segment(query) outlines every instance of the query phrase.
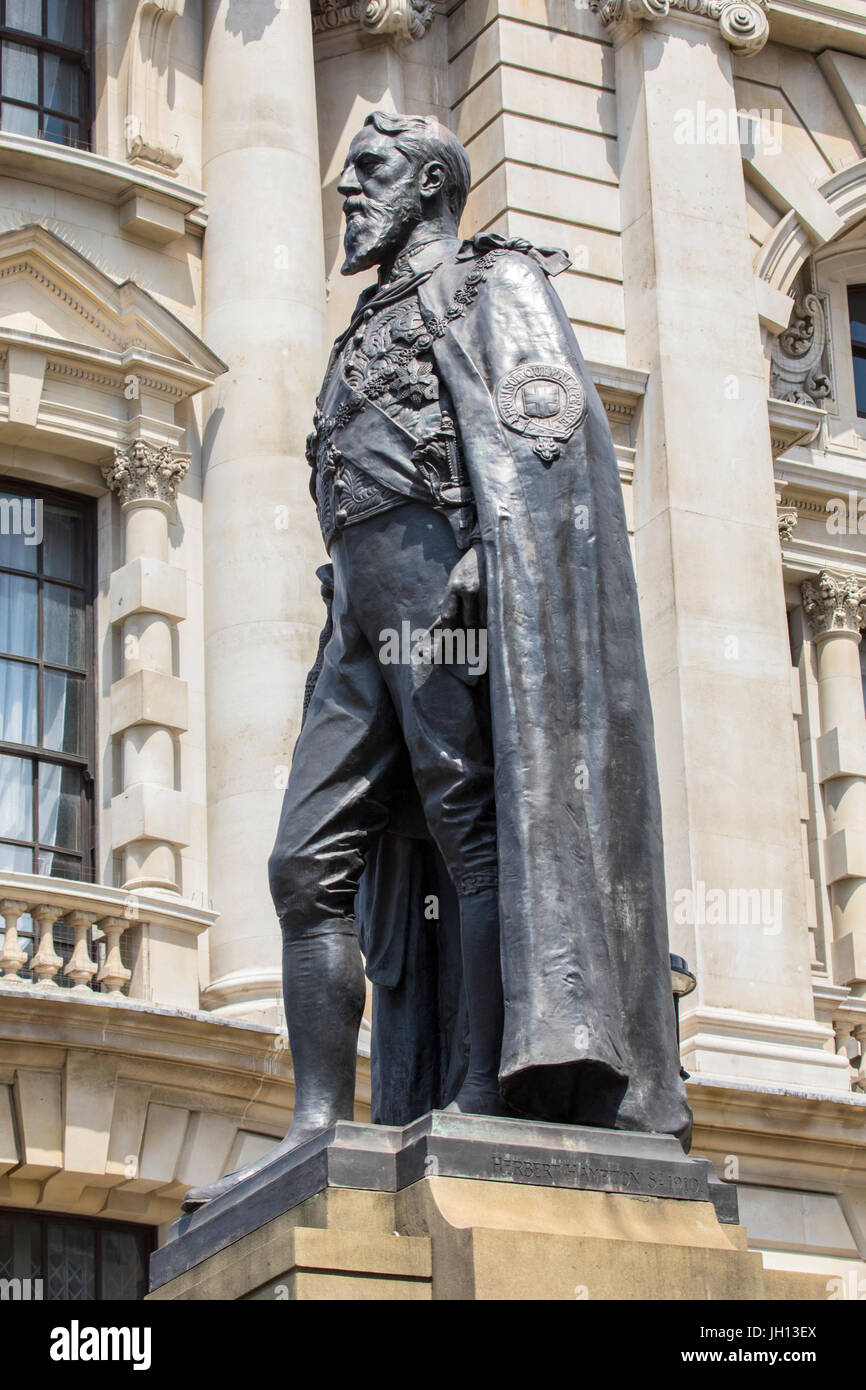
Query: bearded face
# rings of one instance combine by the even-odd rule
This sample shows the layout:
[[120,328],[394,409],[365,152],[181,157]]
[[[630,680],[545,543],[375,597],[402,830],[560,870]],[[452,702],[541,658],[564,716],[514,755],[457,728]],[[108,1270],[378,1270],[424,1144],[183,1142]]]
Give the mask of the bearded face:
[[343,209],[346,220],[344,239],[345,260],[340,272],[346,276],[394,258],[424,215],[419,188],[419,170],[416,164],[402,153],[393,141],[371,127],[364,127],[352,143],[337,189],[344,195]]

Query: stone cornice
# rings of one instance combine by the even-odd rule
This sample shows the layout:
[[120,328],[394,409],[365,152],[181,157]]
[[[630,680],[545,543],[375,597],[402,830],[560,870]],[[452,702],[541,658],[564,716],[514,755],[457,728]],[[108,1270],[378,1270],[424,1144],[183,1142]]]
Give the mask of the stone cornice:
[[0,136],[0,173],[88,197],[119,208],[135,196],[147,197],[182,215],[189,233],[201,236],[207,221],[204,209],[205,193],[154,169],[139,167],[87,151],[60,145],[38,138],[2,132]]
[[793,447],[803,446],[813,442],[819,435],[822,423],[826,416],[826,410],[811,401],[807,404],[788,400],[784,401],[771,397],[767,400],[772,448],[774,459]]
[[796,1091],[770,1085],[758,1086],[735,1081],[723,1082],[694,1077],[687,1084],[687,1095],[695,1117],[694,1151],[715,1158],[733,1153],[740,1157],[740,1181],[760,1182],[765,1179],[775,1186],[779,1185],[780,1158],[796,1182],[796,1175],[808,1176],[810,1187],[817,1178],[826,1180],[826,1190],[832,1191],[837,1184],[864,1186],[866,1179],[866,1147],[862,1140],[866,1111],[866,1097],[857,1093],[824,1093]]
[[846,53],[866,55],[866,9],[861,0],[770,0],[770,19],[774,41],[816,53],[828,48]]
[[645,394],[648,377],[647,373],[636,369],[588,360],[587,367],[609,416],[629,421],[634,419]]
[[[0,357],[8,367],[0,389],[0,433],[15,433],[17,442],[102,464],[113,447],[126,447],[132,438],[144,433],[151,444],[180,447],[185,430],[173,413],[154,406],[153,396],[176,403],[204,389],[227,367],[180,319],[132,280],[118,282],[79,248],[42,225],[30,224],[0,232]],[[33,330],[19,327],[15,316],[25,305]]]
[[609,25],[628,20],[646,22],[666,19],[674,11],[698,18],[704,18],[717,22],[721,33],[734,52],[743,56],[751,56],[763,48],[769,36],[768,0],[589,0],[590,9],[598,14],[604,24]]

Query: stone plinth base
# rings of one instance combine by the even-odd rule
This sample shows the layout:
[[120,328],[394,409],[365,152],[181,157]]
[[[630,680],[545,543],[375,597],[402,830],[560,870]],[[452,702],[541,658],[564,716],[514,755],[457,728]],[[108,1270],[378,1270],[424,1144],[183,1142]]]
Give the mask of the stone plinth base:
[[736,1223],[734,1190],[719,1184],[707,1160],[686,1157],[671,1138],[436,1113],[403,1129],[344,1124],[250,1178],[225,1197],[176,1223],[170,1241],[152,1257],[150,1299],[371,1299],[716,1300],[826,1297],[825,1279],[806,1275],[775,1275],[763,1269],[760,1255],[746,1250],[746,1231]]

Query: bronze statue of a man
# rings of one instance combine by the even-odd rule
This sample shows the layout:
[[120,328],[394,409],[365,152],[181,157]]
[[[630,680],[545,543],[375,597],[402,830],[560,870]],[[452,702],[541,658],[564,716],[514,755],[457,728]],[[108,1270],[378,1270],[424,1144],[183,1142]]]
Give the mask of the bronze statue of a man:
[[[355,1061],[366,971],[373,984],[373,1121],[403,1124],[432,1108],[673,1133],[687,1142],[691,1119],[680,1074],[670,985],[661,832],[651,713],[619,474],[605,415],[550,277],[569,266],[567,256],[492,234],[462,241],[456,233],[471,181],[468,157],[455,136],[432,119],[374,112],[353,140],[340,181],[346,219],[344,275],[378,266],[378,282],[361,295],[350,323],[333,346],[308,445],[312,490],[331,563],[319,572],[328,609],[270,865],[271,890],[283,933],[285,1007],[297,1090],[290,1132],[264,1163],[353,1114]],[[191,1207],[227,1189],[231,1178],[188,1195]]]

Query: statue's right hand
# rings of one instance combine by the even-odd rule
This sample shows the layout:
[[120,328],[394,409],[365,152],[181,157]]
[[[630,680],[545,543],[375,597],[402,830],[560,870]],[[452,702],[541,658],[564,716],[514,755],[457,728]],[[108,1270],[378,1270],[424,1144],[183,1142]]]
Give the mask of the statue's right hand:
[[440,615],[442,624],[457,620],[466,630],[482,626],[486,615],[486,596],[484,576],[483,554],[480,546],[472,545],[461,557],[450,573]]

